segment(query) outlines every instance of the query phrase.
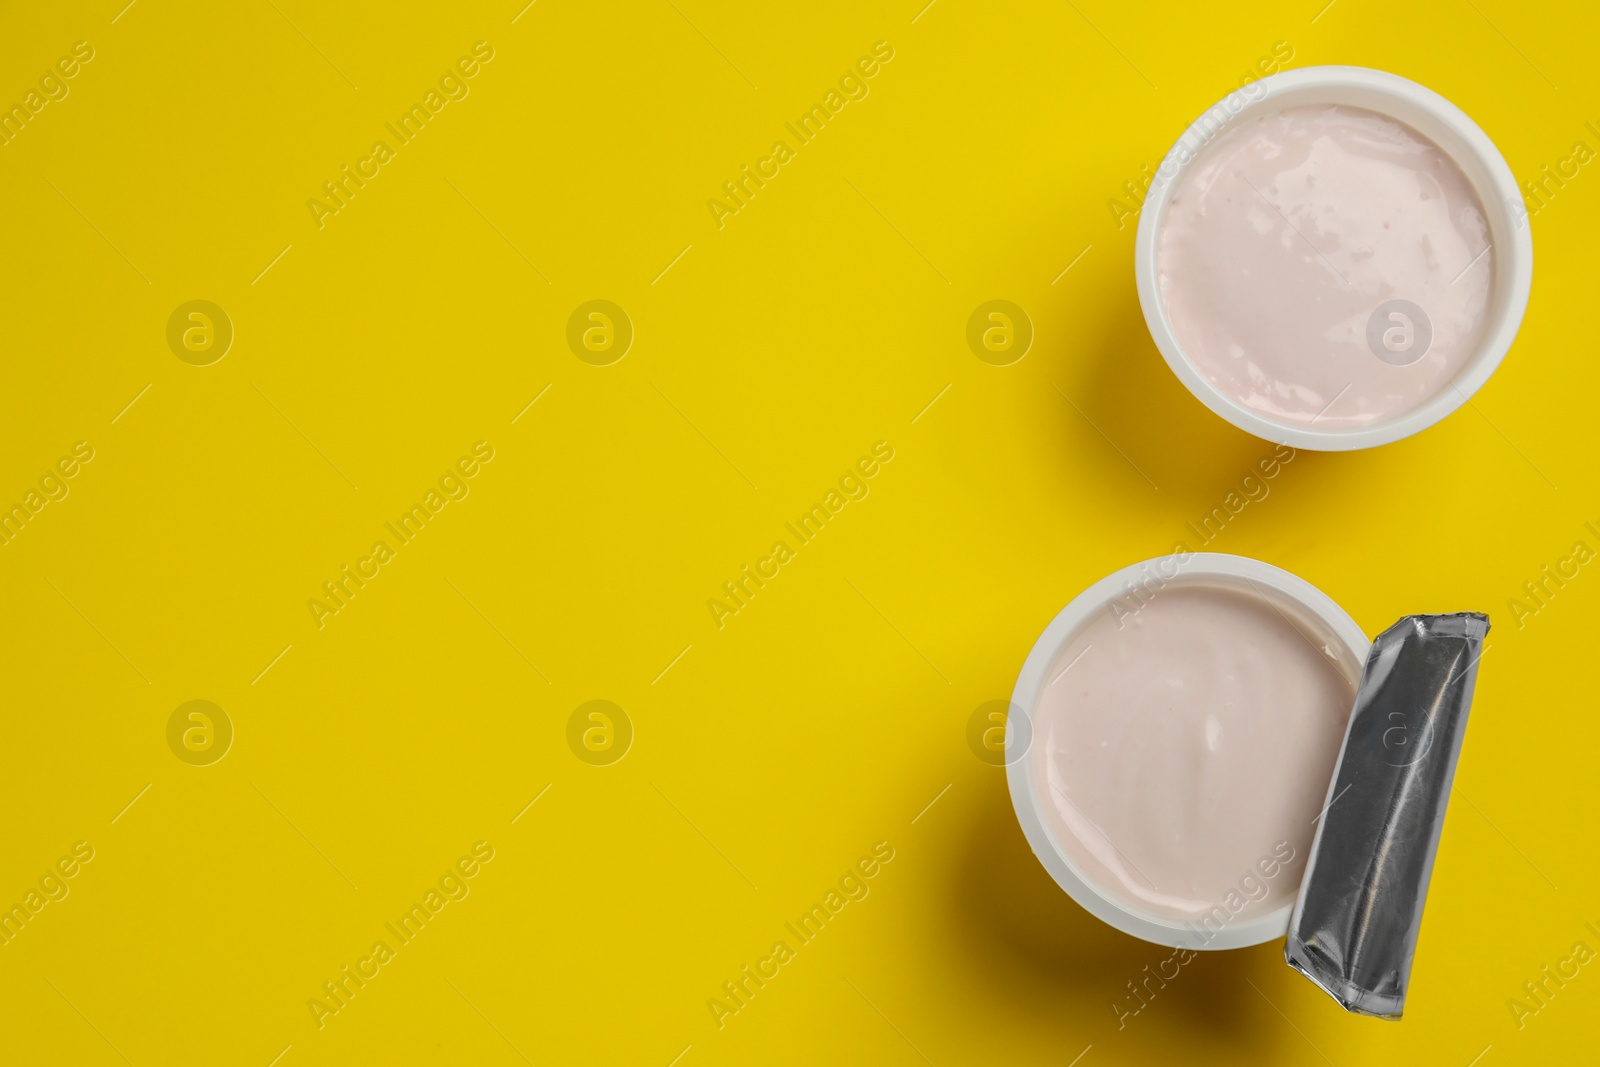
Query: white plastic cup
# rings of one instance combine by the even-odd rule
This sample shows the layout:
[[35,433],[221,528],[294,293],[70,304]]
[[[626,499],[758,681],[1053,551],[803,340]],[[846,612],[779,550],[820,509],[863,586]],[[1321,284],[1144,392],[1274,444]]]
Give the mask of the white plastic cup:
[[1354,692],[1371,643],[1353,619],[1323,592],[1287,571],[1252,558],[1212,553],[1187,553],[1147,560],[1108,575],[1079,594],[1053,619],[1035,643],[1017,679],[1006,731],[1008,785],[1015,812],[1032,850],[1056,882],[1084,909],[1122,932],[1164,946],[1195,949],[1229,949],[1255,945],[1286,936],[1294,896],[1269,913],[1241,917],[1202,940],[1191,925],[1134,909],[1118,898],[1103,892],[1077,868],[1043,819],[1044,806],[1053,803],[1047,796],[1048,784],[1037,779],[1026,750],[1035,740],[1036,707],[1059,654],[1087,624],[1126,594],[1129,583],[1159,595],[1167,588],[1218,587],[1240,589],[1266,598],[1292,622],[1315,640],[1337,642],[1338,659]]
[[[1158,168],[1142,206],[1135,244],[1135,272],[1141,307],[1155,343],[1173,372],[1202,403],[1234,426],[1267,440],[1309,450],[1344,451],[1386,444],[1417,433],[1448,416],[1476,392],[1499,365],[1515,338],[1528,302],[1533,270],[1531,230],[1522,196],[1509,167],[1491,140],[1466,114],[1439,94],[1398,75],[1360,67],[1320,66],[1282,72],[1233,91],[1206,112],[1184,132]],[[1482,203],[1494,250],[1494,269],[1486,324],[1477,349],[1452,382],[1420,406],[1390,420],[1358,429],[1315,429],[1272,421],[1216,387],[1196,366],[1178,343],[1165,307],[1159,280],[1158,239],[1182,170],[1222,133],[1253,117],[1307,105],[1344,105],[1378,112],[1406,124],[1436,144],[1459,167]]]

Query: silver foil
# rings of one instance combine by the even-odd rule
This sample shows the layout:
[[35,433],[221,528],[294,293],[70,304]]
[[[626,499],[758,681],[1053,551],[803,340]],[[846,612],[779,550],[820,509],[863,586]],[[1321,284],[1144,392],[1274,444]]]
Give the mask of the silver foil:
[[1423,907],[1466,724],[1488,617],[1477,613],[1406,616],[1377,637],[1367,658],[1344,743],[1322,813],[1290,925],[1285,952],[1288,964],[1308,977],[1348,1011],[1395,1020],[1401,1017]]

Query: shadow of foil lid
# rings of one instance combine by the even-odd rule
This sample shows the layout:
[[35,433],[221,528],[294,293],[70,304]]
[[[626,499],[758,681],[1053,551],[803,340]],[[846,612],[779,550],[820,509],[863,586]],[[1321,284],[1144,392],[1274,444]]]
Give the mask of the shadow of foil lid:
[[1488,617],[1477,613],[1405,616],[1376,639],[1367,658],[1341,752],[1290,923],[1285,952],[1287,963],[1310,979],[1349,1011],[1389,1019],[1401,1017],[1422,911],[1467,720]]

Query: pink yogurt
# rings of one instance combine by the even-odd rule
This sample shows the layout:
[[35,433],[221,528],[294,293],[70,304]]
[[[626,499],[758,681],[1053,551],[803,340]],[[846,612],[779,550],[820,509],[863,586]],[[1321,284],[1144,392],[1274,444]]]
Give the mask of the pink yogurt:
[[1485,327],[1495,257],[1483,208],[1456,162],[1411,127],[1374,112],[1347,106],[1296,106],[1244,122],[1220,135],[1181,175],[1159,234],[1158,261],[1162,296],[1177,340],[1196,368],[1220,390],[1274,423],[1328,430],[1368,427],[1401,416],[1448,388],[1477,349]]
[[1195,922],[1219,909],[1231,924],[1273,911],[1294,899],[1353,702],[1355,666],[1337,638],[1293,626],[1280,609],[1248,586],[1233,588],[1177,582],[1149,599],[1097,614],[1054,658],[1034,710],[1033,777],[1043,824],[1082,877],[1125,909],[1171,922]]

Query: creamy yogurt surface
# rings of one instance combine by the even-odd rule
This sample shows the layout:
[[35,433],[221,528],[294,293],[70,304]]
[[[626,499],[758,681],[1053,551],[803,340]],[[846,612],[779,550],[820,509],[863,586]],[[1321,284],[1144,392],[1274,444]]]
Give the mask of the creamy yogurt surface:
[[1281,608],[1250,588],[1178,581],[1133,610],[1103,613],[1073,637],[1056,657],[1035,707],[1034,742],[1029,752],[1040,812],[1052,837],[1083,878],[1127,909],[1164,919],[1195,922],[1223,905],[1226,922],[1271,911],[1295,897],[1352,706],[1360,667],[1333,637],[1291,624]]
[[1411,127],[1369,110],[1326,105],[1295,107],[1246,120],[1223,133],[1181,172],[1159,234],[1157,254],[1163,300],[1177,341],[1203,375],[1220,390],[1266,418],[1284,425],[1334,430],[1370,427],[1406,414],[1450,386],[1478,346],[1486,321],[1495,255],[1482,205],[1456,162]]

